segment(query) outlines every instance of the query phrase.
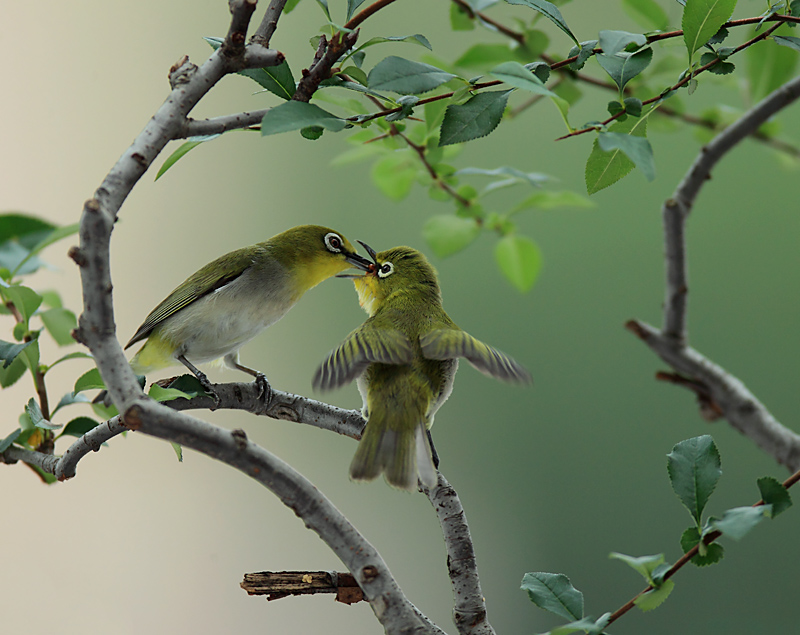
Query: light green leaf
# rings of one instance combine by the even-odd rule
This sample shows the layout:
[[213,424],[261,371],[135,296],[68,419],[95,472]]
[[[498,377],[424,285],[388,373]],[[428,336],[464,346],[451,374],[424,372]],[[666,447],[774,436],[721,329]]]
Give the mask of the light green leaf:
[[374,183],[383,194],[392,200],[397,201],[404,199],[409,193],[417,177],[418,167],[409,153],[405,151],[398,151],[385,156],[374,164],[371,171],[371,176]]
[[378,44],[398,42],[399,43],[410,43],[420,45],[432,51],[432,47],[428,39],[423,34],[415,34],[406,36],[377,36],[372,38],[361,45],[346,57],[351,57],[355,54],[362,51],[367,48]]
[[164,162],[158,171],[155,177],[156,181],[184,156],[193,149],[203,143],[218,138],[220,134],[209,135],[193,137],[179,146]]
[[636,557],[616,552],[611,552],[609,557],[623,562],[639,573],[649,585],[656,586],[653,575],[654,571],[664,563],[664,554],[660,554]]
[[792,506],[792,500],[788,491],[784,485],[772,477],[763,477],[757,480],[757,484],[761,494],[762,499],[764,503],[772,506],[772,516],[773,518]]
[[703,46],[730,18],[738,0],[686,0],[682,18],[682,28],[684,32],[684,40],[691,62],[694,52]]
[[417,94],[427,92],[457,76],[430,65],[405,59],[395,56],[390,56],[380,61],[370,72],[368,76],[368,87],[377,90],[386,90],[402,94]]
[[673,580],[666,580],[660,587],[653,589],[638,597],[634,600],[634,604],[644,612],[652,610],[656,608],[664,602],[675,587]]
[[80,351],[76,351],[63,356],[48,366],[48,370],[52,368],[56,365],[68,360],[75,359],[92,359],[92,356],[90,354]]
[[32,397],[26,405],[25,410],[32,423],[36,427],[48,430],[54,430],[60,428],[61,424],[52,424],[49,420],[45,419],[38,403],[33,399]]
[[456,104],[448,106],[440,131],[439,147],[468,141],[488,135],[496,128],[502,118],[510,91],[491,91],[476,94],[461,106]]
[[509,4],[516,5],[525,5],[537,11],[549,19],[575,42],[575,44],[580,45],[577,39],[569,28],[558,8],[552,3],[542,0],[506,0]]
[[703,510],[710,496],[713,492],[722,473],[720,455],[712,438],[708,434],[679,442],[668,456],[668,472],[673,489],[699,526]]
[[562,574],[538,572],[531,572],[524,575],[521,585],[521,589],[527,591],[530,600],[541,608],[569,620],[579,620],[583,619],[584,605],[583,594],[573,587],[568,577]]
[[580,631],[589,635],[600,635],[607,624],[611,614],[607,613],[596,621],[589,617],[558,626],[544,635],[568,635]]
[[653,0],[622,0],[623,7],[630,16],[644,26],[658,30],[666,30],[669,24],[669,20],[664,10]]
[[59,346],[64,346],[74,344],[75,340],[72,336],[72,331],[77,328],[77,322],[75,314],[67,309],[61,308],[53,308],[41,313],[40,316],[45,327],[50,334]]
[[800,38],[791,36],[772,36],[773,40],[778,44],[782,46],[788,47],[796,51],[800,51]]
[[647,180],[651,181],[655,179],[655,166],[652,148],[648,140],[644,137],[626,134],[610,132],[600,132],[598,136],[598,142],[601,149],[605,152],[612,152],[620,149],[642,172]]
[[170,442],[173,449],[179,462],[183,462],[182,446],[179,444],[175,442]]
[[12,302],[17,309],[21,314],[25,323],[27,323],[36,310],[40,305],[43,298],[32,289],[21,285],[11,285],[0,288],[0,293],[11,302]]
[[347,7],[346,20],[349,21],[352,17],[357,9],[366,1],[364,0],[347,0]]
[[173,388],[165,388],[153,383],[148,392],[148,396],[149,396],[156,401],[161,402],[169,401],[180,398],[191,399],[190,395],[180,390]]
[[535,192],[511,209],[511,213],[516,213],[531,208],[545,210],[567,207],[582,208],[588,208],[596,206],[593,202],[585,197],[574,192],[566,190],[562,191],[543,191]]
[[756,102],[772,92],[794,77],[798,59],[798,49],[800,49],[800,39],[794,38],[799,43],[795,47],[787,46],[789,38],[779,41],[782,36],[773,36],[773,40],[782,46],[772,46],[767,43],[756,46],[748,47],[745,52],[745,58],[747,62],[747,76],[749,84],[751,101]]
[[529,238],[513,234],[509,234],[498,241],[495,251],[495,257],[501,271],[510,282],[521,292],[527,292],[534,284],[541,267],[541,256],[538,246]]
[[623,51],[631,44],[635,45],[635,50],[643,46],[647,43],[647,38],[643,35],[624,31],[610,30],[600,30],[598,44],[605,55],[612,56]]
[[[247,77],[253,80],[266,90],[286,100],[291,99],[296,89],[296,84],[289,66],[288,61],[284,60],[281,64],[269,67],[251,69],[247,69],[237,72],[237,74]],[[203,37],[216,51],[221,45],[224,39],[216,37]]]
[[312,104],[292,100],[270,109],[263,118],[261,132],[262,136],[266,136],[313,126],[318,126],[334,132],[340,131],[346,127],[346,121]]
[[517,49],[511,50],[507,44],[475,44],[466,51],[453,63],[457,67],[484,71],[512,59],[517,59],[517,61],[522,61],[518,57]]
[[596,57],[599,64],[603,68],[622,91],[628,82],[642,72],[652,61],[653,53],[652,48],[648,47],[633,53],[620,52],[614,55],[597,54]]
[[329,8],[327,0],[317,0],[318,5],[321,7],[324,13],[329,21],[331,20],[331,17]]
[[766,517],[770,515],[772,510],[770,505],[762,505],[755,507],[741,507],[729,509],[724,512],[722,519],[715,519],[710,522],[711,526],[720,531],[726,536],[738,541],[749,532]]
[[[614,150],[610,152],[603,151],[596,139],[587,161],[585,171],[585,177],[588,193],[593,194],[613,184],[631,172],[635,164],[620,150]],[[629,116],[626,121],[617,121],[609,127],[609,132],[635,135],[641,137],[646,136],[646,119],[637,119]]]
[[449,16],[450,14],[450,26],[453,31],[465,31],[472,30],[476,27],[474,21],[470,13],[461,6],[454,3],[450,3]]
[[464,249],[476,239],[480,232],[480,228],[474,219],[460,217],[452,215],[437,215],[428,219],[423,226],[422,232],[424,238],[438,257],[443,258],[454,254]]
[[555,94],[544,86],[541,80],[532,72],[517,62],[510,61],[499,65],[490,71],[491,75],[509,85],[537,94],[553,97]]
[[97,389],[105,389],[105,385],[97,368],[93,368],[82,375],[76,380],[74,388],[74,393],[79,393],[86,390]]

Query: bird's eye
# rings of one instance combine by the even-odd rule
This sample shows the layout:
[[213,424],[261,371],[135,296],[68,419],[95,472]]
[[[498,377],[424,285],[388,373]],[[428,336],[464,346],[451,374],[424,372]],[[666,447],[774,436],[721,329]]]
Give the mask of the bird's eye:
[[379,268],[378,273],[379,278],[386,278],[394,272],[394,268],[392,262],[386,262]]
[[333,232],[326,234],[324,240],[325,244],[328,250],[335,253],[338,253],[342,251],[343,242],[339,235]]

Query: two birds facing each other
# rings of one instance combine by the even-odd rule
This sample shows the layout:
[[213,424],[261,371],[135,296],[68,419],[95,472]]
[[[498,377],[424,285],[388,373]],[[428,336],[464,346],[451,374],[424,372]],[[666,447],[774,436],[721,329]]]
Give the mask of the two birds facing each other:
[[[430,431],[436,411],[450,395],[459,358],[465,358],[480,372],[513,383],[531,383],[530,373],[510,357],[477,340],[458,327],[444,311],[436,273],[423,254],[409,247],[398,247],[377,253],[362,242],[372,260],[361,257],[341,233],[317,225],[296,226],[263,242],[221,256],[189,277],[152,311],[125,347],[147,339],[130,364],[139,375],[183,363],[213,395],[213,387],[196,365],[221,358],[227,366],[253,375],[262,388],[267,388],[264,375],[239,363],[239,348],[282,317],[310,289],[331,276],[352,278],[362,307],[370,317],[329,354],[315,374],[313,386],[329,391],[357,379],[367,425],[349,470],[352,480],[371,480],[383,473],[389,485],[406,490],[416,490],[418,479],[429,488],[437,482]],[[359,273],[342,273],[351,268],[359,269]]]

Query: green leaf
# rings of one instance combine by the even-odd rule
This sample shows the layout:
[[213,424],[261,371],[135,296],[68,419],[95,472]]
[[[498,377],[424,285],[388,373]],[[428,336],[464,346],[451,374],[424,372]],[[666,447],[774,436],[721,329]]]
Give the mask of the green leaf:
[[22,357],[17,357],[7,368],[0,366],[0,387],[5,388],[9,387],[18,381],[24,374],[26,370],[26,365]]
[[331,21],[331,17],[329,8],[327,0],[317,0],[318,5],[321,7],[328,20]]
[[78,403],[88,403],[89,399],[84,395],[79,393],[69,392],[64,395],[54,409],[53,409],[51,414],[53,415],[61,408]]
[[370,72],[368,76],[368,87],[377,90],[386,90],[402,94],[417,94],[427,92],[456,77],[452,74],[430,65],[405,59],[395,56],[390,56],[380,61]]
[[633,45],[632,51],[638,50],[647,43],[647,38],[643,35],[624,31],[610,30],[601,30],[599,33],[599,47],[603,49],[603,54],[610,56],[616,55],[617,53],[625,51],[629,45]]
[[[613,184],[631,172],[635,165],[620,149],[609,152],[603,151],[596,139],[587,161],[585,171],[585,177],[588,194],[593,194]],[[609,127],[609,132],[635,135],[641,137],[646,136],[646,119],[638,119],[630,117],[623,121],[617,121]]]
[[559,10],[554,4],[543,0],[506,0],[509,4],[516,5],[525,5],[539,12],[550,20],[560,29],[572,39],[576,44],[581,45],[569,28]]
[[[281,64],[275,66],[238,71],[237,74],[247,77],[253,80],[266,90],[286,100],[291,99],[296,89],[296,85],[290,67],[285,59]],[[221,46],[223,39],[216,37],[203,37],[211,46],[215,50]]]
[[[718,543],[714,542],[704,546],[705,550],[704,554],[697,553],[691,560],[693,564],[699,567],[708,566],[721,561],[724,556],[724,547]],[[680,544],[685,554],[700,542],[700,534],[696,526],[685,530],[681,537]]]
[[772,506],[772,516],[773,518],[792,506],[792,500],[788,490],[784,487],[782,483],[771,477],[763,477],[757,480],[757,484],[761,494],[762,499],[764,503]]
[[644,26],[658,30],[666,30],[669,24],[669,20],[663,9],[653,0],[622,0],[623,7],[630,16]]
[[157,384],[153,384],[148,391],[148,396],[149,396],[156,401],[161,402],[169,401],[181,398],[190,399],[190,395],[180,390],[173,388],[163,388]]
[[52,423],[44,417],[39,405],[32,397],[26,405],[25,410],[34,426],[40,428],[48,430],[54,430],[60,428],[61,425]]
[[694,52],[703,46],[730,18],[738,0],[686,0],[682,18],[682,28],[684,32],[684,40],[691,62]]
[[266,136],[314,126],[318,126],[337,133],[346,127],[346,121],[312,104],[292,100],[270,109],[263,117],[261,132],[262,136]]
[[75,223],[68,226],[58,227],[54,229],[47,235],[41,238],[30,250],[29,254],[23,258],[11,272],[12,277],[25,270],[24,267],[30,260],[48,246],[64,238],[74,234],[79,230],[79,223]]
[[22,315],[24,322],[28,322],[31,317],[42,302],[42,297],[32,289],[21,285],[12,285],[1,288],[0,293],[12,303]]
[[461,106],[456,104],[448,106],[440,131],[439,147],[468,141],[488,135],[496,128],[502,118],[511,91],[491,91],[476,94]]
[[74,393],[79,393],[86,390],[97,389],[105,389],[105,385],[97,368],[93,368],[82,375],[76,380],[74,388]]
[[504,44],[475,44],[468,49],[453,63],[457,67],[484,71],[516,57],[515,52],[510,49],[508,45]]
[[509,85],[537,94],[553,97],[555,94],[544,86],[541,80],[532,72],[517,62],[510,61],[499,65],[490,71],[491,75]]
[[36,257],[31,257],[30,250],[15,240],[10,240],[0,243],[0,266],[7,271],[2,277],[9,280],[12,278],[11,271],[15,271],[19,275],[27,275],[47,265],[44,261]]
[[668,472],[673,489],[699,526],[701,521],[701,516],[710,496],[713,492],[722,473],[720,468],[721,464],[720,456],[712,437],[707,434],[677,443],[668,456]]
[[406,151],[398,151],[385,156],[374,164],[371,171],[371,176],[374,183],[383,194],[392,200],[397,201],[404,199],[409,193],[417,177],[418,169],[417,165]]
[[171,381],[167,388],[178,390],[185,394],[189,398],[207,395],[206,391],[195,376],[191,374],[184,374]]
[[17,213],[0,214],[0,244],[13,239],[29,251],[56,228],[52,223],[28,214]]
[[63,356],[48,366],[48,370],[52,368],[58,364],[73,359],[92,359],[92,356],[90,354],[79,351],[74,352],[70,353]]
[[428,219],[423,226],[422,232],[424,238],[438,257],[443,258],[454,254],[464,249],[476,239],[480,232],[480,228],[474,219],[462,218],[452,215],[437,215]]
[[53,308],[41,313],[40,316],[45,327],[50,334],[59,346],[64,346],[76,343],[72,335],[72,331],[77,328],[77,322],[75,314],[67,309],[61,308]]
[[180,145],[164,162],[155,177],[156,181],[184,156],[193,149],[203,143],[218,138],[220,134],[209,135],[192,137],[187,141]]
[[588,59],[594,54],[594,50],[599,41],[597,40],[591,40],[589,41],[583,42],[571,49],[568,55],[570,58],[577,55],[577,59],[569,65],[569,68],[574,71],[578,71],[582,69]]
[[469,12],[462,7],[454,3],[451,3],[449,12],[450,16],[450,23],[452,31],[464,31],[473,30],[475,26],[474,22]]
[[626,134],[610,132],[600,132],[598,136],[598,142],[601,149],[605,152],[612,152],[620,149],[642,172],[647,180],[651,181],[655,179],[655,167],[652,148],[648,140],[644,137]]
[[620,52],[614,55],[598,54],[596,56],[597,60],[600,65],[608,74],[617,85],[621,92],[628,82],[642,72],[649,65],[652,60],[653,53],[652,48],[648,47],[639,50],[635,53]]
[[778,44],[785,47],[788,47],[796,51],[800,51],[800,38],[791,36],[772,36],[773,40]]
[[33,340],[19,344],[16,344],[0,340],[0,360],[3,360],[2,368],[7,369],[11,364],[24,349],[33,343]]
[[34,339],[29,347],[26,347],[20,354],[18,359],[23,362],[26,367],[33,374],[38,370],[40,358],[40,355],[38,339]]
[[766,517],[771,514],[771,505],[762,505],[755,507],[741,507],[729,509],[724,512],[722,519],[715,519],[710,521],[711,526],[720,531],[726,536],[738,541],[748,533]]
[[664,554],[636,557],[616,552],[609,553],[609,558],[620,560],[632,568],[640,574],[649,585],[654,586],[658,586],[654,579],[653,572],[665,562]]
[[579,620],[583,619],[584,603],[583,594],[573,587],[568,577],[562,574],[538,572],[524,574],[520,589],[527,591],[530,600],[540,608],[570,620]]
[[8,449],[21,433],[23,431],[19,428],[10,433],[10,434],[0,441],[0,453],[1,453]]
[[569,635],[578,631],[581,631],[589,635],[600,635],[607,624],[611,614],[607,613],[596,621],[589,617],[558,626],[545,635]]
[[170,442],[179,462],[183,462],[182,446],[179,444],[175,442]]
[[583,208],[588,208],[596,206],[593,202],[583,196],[571,191],[566,190],[564,191],[541,191],[535,192],[511,209],[511,213],[516,213],[531,208],[543,210],[548,210],[566,207]]
[[781,36],[772,38],[781,46],[772,46],[768,44],[763,44],[749,47],[745,52],[745,58],[747,62],[747,75],[750,91],[751,102],[756,102],[772,92],[794,77],[798,59],[798,47],[786,46],[787,42],[778,41]]
[[527,292],[534,284],[541,268],[541,256],[538,246],[529,238],[513,234],[509,234],[498,241],[495,251],[495,257],[501,271],[510,282],[521,292]]
[[410,43],[420,45],[432,51],[432,47],[428,39],[423,34],[414,34],[406,36],[377,36],[372,38],[361,45],[346,57],[349,58],[367,48],[378,44],[387,43]]
[[551,180],[550,176],[540,173],[527,173],[509,166],[502,166],[494,169],[486,169],[470,167],[460,169],[455,174],[456,176],[469,175],[476,175],[492,177],[501,177],[502,180],[493,182],[484,190],[483,194],[508,186],[518,184],[527,184],[538,189],[546,181]]
[[347,0],[347,7],[346,20],[349,21],[354,14],[357,9],[366,1],[364,0]]
[[70,436],[79,438],[97,426],[99,422],[88,417],[82,416],[74,419],[69,422],[59,436]]
[[660,587],[653,589],[638,597],[634,600],[634,604],[644,612],[652,610],[656,608],[664,602],[675,587],[673,580],[666,580]]

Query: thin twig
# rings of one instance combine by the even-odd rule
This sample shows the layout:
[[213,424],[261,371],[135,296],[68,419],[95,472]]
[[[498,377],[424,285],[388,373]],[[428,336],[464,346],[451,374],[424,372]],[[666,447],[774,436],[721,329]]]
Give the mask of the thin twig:
[[344,26],[347,29],[354,29],[361,25],[365,20],[376,13],[394,2],[396,0],[378,0],[361,11],[350,19]]
[[260,24],[252,36],[251,41],[260,44],[265,47],[269,47],[269,43],[277,28],[277,24],[285,6],[287,0],[272,0],[268,6]]

